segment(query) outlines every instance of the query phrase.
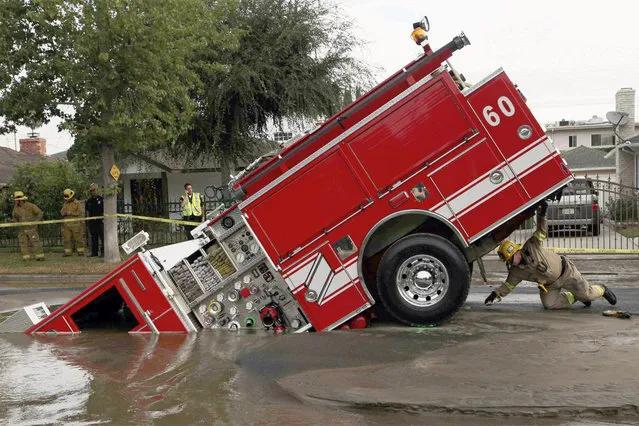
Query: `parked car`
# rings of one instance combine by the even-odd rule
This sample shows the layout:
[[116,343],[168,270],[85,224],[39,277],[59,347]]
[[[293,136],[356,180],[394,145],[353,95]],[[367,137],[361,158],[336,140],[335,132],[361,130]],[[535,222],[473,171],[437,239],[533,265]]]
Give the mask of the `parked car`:
[[576,179],[563,188],[561,198],[557,201],[553,201],[549,203],[547,215],[549,232],[569,230],[575,229],[590,232],[595,236],[599,235],[602,221],[598,201],[598,191],[594,188],[592,180],[587,178]]

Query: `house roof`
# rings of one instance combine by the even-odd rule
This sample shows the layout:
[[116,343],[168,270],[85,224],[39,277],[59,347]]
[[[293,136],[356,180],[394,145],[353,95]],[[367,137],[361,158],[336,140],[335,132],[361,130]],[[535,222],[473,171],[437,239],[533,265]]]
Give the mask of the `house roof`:
[[65,160],[69,159],[67,157],[68,150],[67,150],[56,153],[50,154],[49,157],[50,157],[61,160]]
[[616,162],[614,157],[608,159],[604,158],[606,152],[584,146],[580,146],[573,149],[562,153],[561,155],[566,161],[570,169],[608,168],[616,168]]
[[17,151],[7,147],[0,147],[0,186],[7,186],[15,170],[15,166],[19,163],[27,162],[30,163],[34,163],[41,158],[48,158],[40,155]]
[[[220,161],[215,158],[204,156],[195,159],[188,157],[176,157],[172,155],[165,149],[157,150],[135,155],[134,158],[129,158],[128,163],[140,165],[138,160],[170,173],[176,171],[208,171],[220,168]],[[264,141],[264,143],[255,145],[253,157],[256,158],[274,151],[280,145],[271,141]],[[237,167],[242,168],[246,166],[249,162],[240,162]]]
[[[612,130],[613,127],[611,123],[607,122],[602,123],[586,124],[579,124],[567,125],[563,126],[551,124],[546,125],[547,132],[555,133],[562,132],[571,132],[577,130],[594,130],[607,129]],[[639,121],[635,125],[635,129],[639,128]]]

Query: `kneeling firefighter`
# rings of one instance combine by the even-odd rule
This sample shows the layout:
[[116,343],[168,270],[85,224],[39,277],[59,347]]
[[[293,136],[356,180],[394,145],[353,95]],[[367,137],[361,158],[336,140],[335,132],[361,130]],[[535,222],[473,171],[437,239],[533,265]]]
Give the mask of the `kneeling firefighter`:
[[497,250],[500,259],[506,263],[509,271],[506,282],[492,292],[485,300],[485,304],[489,305],[498,302],[512,291],[523,280],[534,282],[538,284],[541,301],[545,309],[560,309],[567,308],[579,301],[588,306],[596,299],[603,297],[613,306],[618,300],[612,291],[602,284],[590,285],[570,260],[542,247],[542,243],[546,238],[548,231],[546,212],[548,206],[546,201],[542,201],[537,214],[537,227],[532,237],[527,240],[523,246],[509,241],[502,242]]
[[[62,224],[62,234],[64,245],[64,256],[71,256],[73,252],[72,247],[72,240],[75,240],[75,245],[78,255],[84,255],[85,246],[84,245],[83,230],[84,230],[83,224],[79,221],[69,221]],[[66,219],[76,219],[82,217],[82,207],[79,201],[74,198],[75,192],[70,189],[65,189],[63,194],[64,196],[64,203],[61,212],[62,217]]]

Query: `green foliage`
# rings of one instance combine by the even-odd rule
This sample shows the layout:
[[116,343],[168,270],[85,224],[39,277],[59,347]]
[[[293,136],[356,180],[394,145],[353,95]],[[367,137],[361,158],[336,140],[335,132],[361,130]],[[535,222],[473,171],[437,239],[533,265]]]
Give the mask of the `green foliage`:
[[639,199],[635,196],[625,195],[621,195],[621,198],[613,199],[607,202],[605,208],[606,213],[611,220],[620,223],[628,222],[633,223],[639,221]]
[[0,115],[7,119],[3,131],[9,131],[17,124],[48,121],[53,115],[63,118],[62,126],[74,135],[78,150],[87,153],[99,151],[106,143],[119,154],[134,152],[166,144],[185,132],[195,111],[192,95],[200,80],[191,66],[195,54],[216,38],[215,29],[209,22],[216,22],[218,7],[224,7],[225,1],[216,1],[208,8],[206,0],[6,0],[0,12],[0,93]]
[[4,212],[10,215],[13,207],[10,197],[14,191],[23,191],[30,201],[42,209],[45,214],[45,219],[60,219],[59,212],[63,203],[63,190],[69,188],[75,191],[77,199],[85,199],[89,196],[88,189],[91,182],[86,176],[78,172],[70,161],[41,159],[33,164],[25,163],[18,165],[11,182],[5,193],[3,207]]
[[[186,151],[192,155],[212,154],[226,162],[250,158],[255,154],[254,149],[264,137],[269,123],[280,126],[284,120],[302,123],[324,119],[341,109],[346,99],[345,90],[370,82],[369,69],[353,57],[353,52],[362,44],[352,33],[352,23],[332,2],[312,0],[238,0],[237,7],[227,9],[224,20],[214,23],[222,34],[230,27],[238,33],[238,48],[204,48],[199,64],[207,64],[197,69],[205,90],[197,97],[197,115],[188,136],[174,145],[174,151]],[[213,67],[209,64],[226,64],[222,67]]]
[[[47,123],[51,117],[61,117],[61,128],[69,130],[75,139],[75,154],[88,154],[91,159],[98,152],[102,166],[106,214],[115,214],[115,182],[108,177],[108,170],[118,158],[169,144],[188,130],[196,111],[193,94],[197,93],[200,81],[193,65],[197,54],[210,45],[224,46],[229,34],[217,35],[215,23],[227,8],[226,0],[3,0],[0,13],[0,114],[5,120],[0,133],[10,131],[21,124]],[[106,219],[105,224],[105,261],[112,262],[119,260],[115,219]]]

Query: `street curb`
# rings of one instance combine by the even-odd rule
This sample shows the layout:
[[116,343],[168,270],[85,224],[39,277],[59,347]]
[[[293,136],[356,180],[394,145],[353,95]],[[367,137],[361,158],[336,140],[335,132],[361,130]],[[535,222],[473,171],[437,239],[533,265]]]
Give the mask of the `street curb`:
[[91,283],[99,281],[103,277],[102,275],[86,274],[0,274],[0,285],[6,283],[38,282],[47,283],[71,282],[76,283],[80,282],[85,283]]
[[79,292],[85,290],[87,287],[80,287],[74,286],[76,287],[10,287],[0,288],[0,295],[26,294],[34,293],[47,292],[77,291]]

